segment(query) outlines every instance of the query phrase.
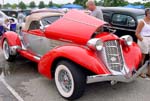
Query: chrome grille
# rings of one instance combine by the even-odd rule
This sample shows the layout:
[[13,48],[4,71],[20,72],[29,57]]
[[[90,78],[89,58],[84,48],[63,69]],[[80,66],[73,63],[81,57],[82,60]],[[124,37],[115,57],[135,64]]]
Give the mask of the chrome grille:
[[114,41],[108,41],[104,43],[105,51],[107,65],[110,69],[118,72],[121,72],[122,68],[123,70],[124,64],[122,55],[121,48],[118,41],[116,40],[112,40]]

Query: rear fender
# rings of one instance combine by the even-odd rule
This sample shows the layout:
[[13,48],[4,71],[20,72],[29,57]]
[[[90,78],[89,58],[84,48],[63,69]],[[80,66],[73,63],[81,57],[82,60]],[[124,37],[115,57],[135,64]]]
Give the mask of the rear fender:
[[[3,35],[1,42],[1,44],[3,44],[4,40],[7,39],[9,45],[12,46],[20,46],[21,48],[21,41],[18,34],[14,32],[8,31],[9,32],[5,32]],[[2,46],[2,45],[1,45],[1,46]]]
[[58,47],[54,49],[51,51],[50,51],[42,57],[39,63],[38,68],[40,73],[45,76],[49,78],[50,79],[52,79],[53,78],[52,73],[52,71],[51,71],[53,67],[52,67],[55,60],[62,57],[72,61],[77,64],[90,71],[96,74],[110,74],[110,73],[106,68],[105,66],[100,59],[101,58],[98,58],[95,52],[91,50],[87,49],[89,48],[78,46],[73,45],[71,46],[66,46]]

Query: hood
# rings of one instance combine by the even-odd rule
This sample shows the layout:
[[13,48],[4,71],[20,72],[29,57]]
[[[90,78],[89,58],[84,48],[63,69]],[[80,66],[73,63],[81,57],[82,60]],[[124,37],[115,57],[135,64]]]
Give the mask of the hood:
[[50,25],[45,29],[45,33],[46,37],[59,40],[60,39],[66,40],[74,43],[82,44],[86,44],[87,42],[91,37],[96,30],[98,28],[104,24],[105,24],[105,22],[100,20],[96,18],[86,14],[80,11],[76,10],[70,10],[70,11],[63,16],[63,17],[56,21],[52,24]]

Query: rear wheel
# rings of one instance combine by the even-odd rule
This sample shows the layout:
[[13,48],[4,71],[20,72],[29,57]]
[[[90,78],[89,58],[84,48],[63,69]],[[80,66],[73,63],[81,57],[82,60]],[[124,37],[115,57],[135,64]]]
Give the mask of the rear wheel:
[[3,51],[4,57],[7,61],[12,62],[10,61],[14,61],[14,60],[16,56],[17,55],[11,55],[10,52],[10,47],[7,41],[8,40],[4,40],[3,44],[2,48],[3,46]]
[[83,95],[86,84],[86,77],[84,73],[78,68],[77,67],[74,63],[67,61],[60,61],[57,65],[55,72],[55,83],[59,93],[61,96],[69,100],[73,100],[78,98],[82,96]]

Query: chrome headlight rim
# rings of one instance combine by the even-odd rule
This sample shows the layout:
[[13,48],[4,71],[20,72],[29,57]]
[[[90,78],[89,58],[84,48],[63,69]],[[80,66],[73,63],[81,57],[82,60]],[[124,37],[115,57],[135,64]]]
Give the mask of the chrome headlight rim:
[[126,36],[122,36],[120,39],[124,40],[126,45],[131,46],[133,42],[133,40],[132,36],[128,35],[124,35]]
[[100,51],[101,51],[103,47],[103,41],[99,38],[92,38],[94,39],[90,39],[87,43],[87,46],[91,49],[97,51],[95,50]]

